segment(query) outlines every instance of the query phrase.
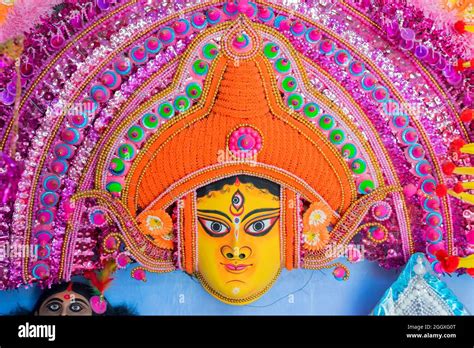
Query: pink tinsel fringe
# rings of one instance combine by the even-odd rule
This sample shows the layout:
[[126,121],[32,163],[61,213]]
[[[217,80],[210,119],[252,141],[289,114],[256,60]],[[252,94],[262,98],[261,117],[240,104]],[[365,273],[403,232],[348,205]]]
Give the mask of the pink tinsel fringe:
[[454,25],[457,21],[462,19],[459,15],[458,11],[454,9],[450,10],[447,6],[445,0],[410,0],[407,2],[422,11],[425,17],[433,20],[436,28],[452,34],[455,42],[466,51],[466,57],[472,57],[474,53],[474,38],[472,34],[460,35],[454,30]]
[[39,21],[41,16],[45,15],[51,11],[54,6],[61,2],[61,0],[16,0],[13,9],[8,14],[5,22],[0,27],[0,42],[3,42],[27,32],[35,26]]

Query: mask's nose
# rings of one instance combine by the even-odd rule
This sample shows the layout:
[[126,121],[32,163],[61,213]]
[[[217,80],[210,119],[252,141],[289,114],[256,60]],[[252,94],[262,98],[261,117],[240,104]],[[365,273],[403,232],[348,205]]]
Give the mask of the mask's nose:
[[233,248],[227,245],[226,245],[221,248],[221,253],[223,257],[229,260],[244,260],[250,257],[250,256],[252,252],[251,248],[246,246],[240,247],[235,246]]

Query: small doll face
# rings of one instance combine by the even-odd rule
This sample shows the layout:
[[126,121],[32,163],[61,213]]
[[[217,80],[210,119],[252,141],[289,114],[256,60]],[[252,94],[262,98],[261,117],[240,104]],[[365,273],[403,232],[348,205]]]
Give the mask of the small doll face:
[[269,287],[277,277],[281,267],[280,250],[280,205],[279,198],[264,190],[257,188],[251,183],[239,183],[232,185],[225,185],[221,191],[213,191],[197,200],[198,232],[198,270],[204,286],[212,295],[225,302],[236,304],[246,304],[258,299]]
[[71,291],[64,291],[52,295],[45,300],[41,305],[38,311],[38,316],[92,316],[92,310],[89,301],[83,296],[75,292]]

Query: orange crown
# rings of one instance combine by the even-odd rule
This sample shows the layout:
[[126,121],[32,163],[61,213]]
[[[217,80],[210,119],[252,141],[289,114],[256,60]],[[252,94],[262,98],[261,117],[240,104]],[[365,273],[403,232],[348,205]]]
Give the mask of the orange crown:
[[[355,190],[352,176],[345,161],[318,130],[303,118],[292,113],[282,102],[276,88],[273,72],[262,55],[257,55],[253,59],[236,64],[225,56],[220,56],[214,61],[212,79],[205,83],[203,107],[192,113],[186,114],[161,132],[147,144],[146,152],[153,155],[144,156],[129,174],[131,185],[126,201],[131,213],[140,209],[162,209],[192,190],[223,177],[243,173],[267,178],[299,193],[311,202],[324,199],[334,211],[344,212],[355,198]],[[240,127],[249,127],[256,130],[262,137],[262,147],[251,161],[238,161],[221,155],[229,152],[229,136]]]

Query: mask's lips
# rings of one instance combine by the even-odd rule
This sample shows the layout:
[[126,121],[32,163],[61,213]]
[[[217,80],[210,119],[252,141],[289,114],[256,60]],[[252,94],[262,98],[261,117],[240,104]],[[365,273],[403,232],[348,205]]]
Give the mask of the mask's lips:
[[235,264],[229,263],[227,264],[223,264],[225,267],[229,272],[238,273],[242,272],[252,265],[250,264]]

